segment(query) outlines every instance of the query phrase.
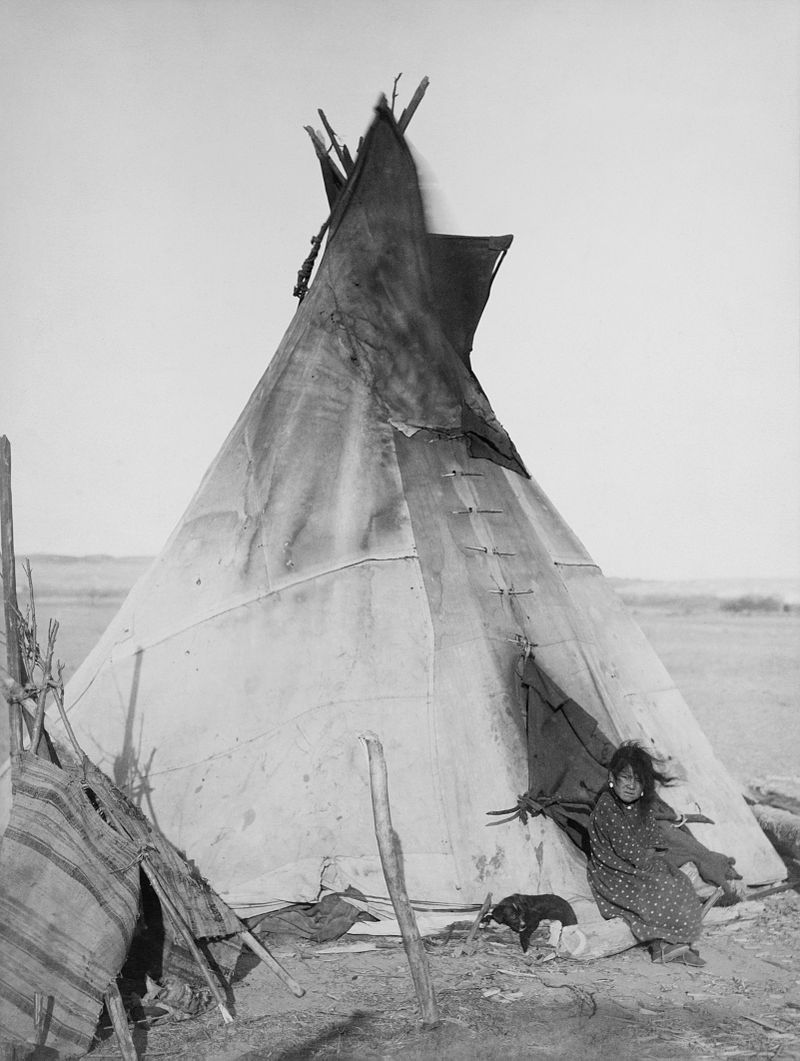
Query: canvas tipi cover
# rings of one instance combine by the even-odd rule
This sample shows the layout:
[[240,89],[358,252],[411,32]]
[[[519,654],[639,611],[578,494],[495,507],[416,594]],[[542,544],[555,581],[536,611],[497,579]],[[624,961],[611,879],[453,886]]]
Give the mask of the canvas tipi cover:
[[385,748],[394,825],[402,843],[409,894],[416,902],[462,906],[511,891],[588,895],[583,855],[550,820],[540,817],[488,829],[487,812],[511,805],[527,786],[527,749],[519,664],[523,646],[534,644],[538,664],[612,739],[641,738],[688,779],[669,795],[677,810],[701,811],[717,823],[697,830],[703,843],[736,856],[738,870],[751,882],[781,878],[784,870],[663,667],[589,555],[527,472],[471,370],[469,354],[475,329],[509,238],[440,237],[428,233],[414,161],[393,113],[382,100],[332,212],[324,254],[285,337],[166,546],[68,686],[68,709],[80,743],[244,916],[352,884],[368,895],[386,895],[373,828],[367,762],[359,734],[373,730]]

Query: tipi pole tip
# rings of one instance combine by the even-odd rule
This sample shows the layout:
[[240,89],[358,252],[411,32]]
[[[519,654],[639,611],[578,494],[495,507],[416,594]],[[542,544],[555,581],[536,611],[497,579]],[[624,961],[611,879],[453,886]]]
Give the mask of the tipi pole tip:
[[318,108],[318,114],[329,137],[332,146],[345,173],[349,175],[352,171],[353,167],[353,162],[346,148],[341,146],[338,141],[337,135],[331,126],[324,112]]
[[391,102],[391,108],[393,114],[397,97],[397,86],[399,81],[402,76],[402,71],[395,76],[393,83]]
[[429,79],[426,75],[421,81],[409,103],[402,113],[398,122],[398,127],[401,132],[404,132],[408,125],[424,95],[429,85]]

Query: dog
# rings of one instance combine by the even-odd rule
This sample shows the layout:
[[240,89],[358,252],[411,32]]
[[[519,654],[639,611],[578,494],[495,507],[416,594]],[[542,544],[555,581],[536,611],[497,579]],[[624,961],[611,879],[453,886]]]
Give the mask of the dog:
[[542,920],[560,921],[564,925],[577,925],[577,918],[571,905],[560,896],[549,893],[537,895],[530,895],[515,893],[504,898],[496,904],[483,919],[482,923],[487,924],[492,921],[507,926],[519,935],[522,951],[526,952],[532,935]]

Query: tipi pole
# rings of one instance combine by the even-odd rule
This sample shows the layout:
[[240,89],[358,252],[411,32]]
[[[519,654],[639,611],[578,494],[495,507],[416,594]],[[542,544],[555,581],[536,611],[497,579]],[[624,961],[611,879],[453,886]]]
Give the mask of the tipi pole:
[[[18,682],[23,681],[18,633],[15,559],[13,525],[13,511],[11,481],[11,451],[9,439],[4,434],[0,439],[0,549],[2,553],[2,569],[7,665],[11,677]],[[12,754],[22,751],[22,722],[21,711],[13,702],[9,701],[10,750]]]
[[122,998],[116,981],[112,981],[108,986],[104,994],[104,1001],[115,1032],[123,1061],[138,1061],[138,1053],[132,1038]]
[[[227,1001],[214,977],[208,964],[192,934],[188,918],[179,907],[180,901],[177,896],[171,896],[160,880],[154,868],[144,853],[140,861],[141,867],[148,879],[158,899],[165,914],[170,916],[174,925],[203,975],[225,1023],[232,1023],[233,1019],[227,1007]],[[123,835],[135,842],[141,839],[133,834],[113,811],[107,800],[102,800],[103,811],[112,826]]]
[[366,749],[368,758],[374,822],[380,858],[389,893],[397,918],[423,1018],[423,1027],[434,1028],[439,1024],[437,1004],[426,954],[406,888],[399,839],[392,826],[388,793],[387,771],[381,742],[375,734],[367,732],[359,736]]
[[[177,897],[169,894],[147,859],[142,858],[142,867],[163,907],[171,916],[199,967],[213,995],[225,1023],[230,1023],[233,1019],[228,1010],[224,996],[213,978],[211,971],[191,932],[188,916],[179,907]],[[244,929],[239,933],[242,942],[253,951],[298,998],[304,996],[305,991],[255,938],[248,930]]]
[[140,863],[164,910],[170,916],[203,975],[225,1023],[232,1023],[233,1019],[227,1007],[227,1002],[192,934],[190,927],[175,903],[164,887],[147,859],[143,858]]
[[411,100],[402,113],[398,121],[398,128],[400,132],[404,132],[410,122],[426,91],[429,85],[429,80],[427,76],[422,79]]
[[240,937],[245,945],[269,968],[289,989],[297,997],[303,997],[306,991],[297,982],[275,959],[249,930],[240,931]]

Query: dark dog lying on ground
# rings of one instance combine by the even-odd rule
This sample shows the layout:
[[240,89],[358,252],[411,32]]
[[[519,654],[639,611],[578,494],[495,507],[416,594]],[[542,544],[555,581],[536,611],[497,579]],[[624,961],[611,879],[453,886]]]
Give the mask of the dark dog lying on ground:
[[572,906],[564,899],[557,895],[548,893],[537,895],[530,895],[515,893],[499,901],[483,919],[484,924],[493,921],[507,926],[519,934],[522,951],[526,952],[532,935],[542,920],[560,921],[564,925],[572,925],[578,922]]

